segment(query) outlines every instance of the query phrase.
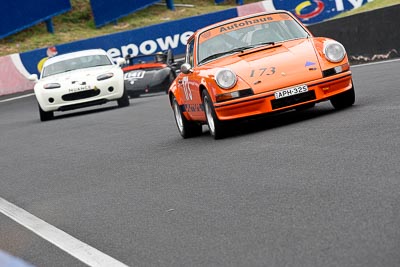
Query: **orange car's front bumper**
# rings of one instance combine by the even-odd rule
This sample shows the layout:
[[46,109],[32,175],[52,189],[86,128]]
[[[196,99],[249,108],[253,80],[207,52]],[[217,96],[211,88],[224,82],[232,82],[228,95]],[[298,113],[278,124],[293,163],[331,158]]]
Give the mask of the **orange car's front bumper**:
[[351,72],[349,71],[343,73],[305,83],[308,87],[308,94],[305,96],[304,101],[299,97],[294,101],[288,101],[285,103],[276,104],[274,93],[286,88],[282,88],[264,93],[250,96],[221,103],[214,103],[216,114],[220,120],[229,120],[265,114],[295,108],[304,104],[311,103],[315,103],[328,100],[333,96],[339,94],[352,88],[352,79]]

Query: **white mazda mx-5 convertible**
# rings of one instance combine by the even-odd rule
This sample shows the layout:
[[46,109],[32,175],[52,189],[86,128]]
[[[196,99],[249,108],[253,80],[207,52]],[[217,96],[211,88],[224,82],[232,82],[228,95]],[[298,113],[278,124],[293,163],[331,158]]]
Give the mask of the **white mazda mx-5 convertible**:
[[54,115],[54,111],[64,111],[96,105],[104,104],[109,101],[116,100],[119,107],[129,106],[129,99],[124,87],[124,83],[123,72],[120,66],[126,61],[121,58],[117,59],[117,63],[114,63],[108,54],[103,49],[91,49],[59,55],[53,57],[46,60],[40,74],[40,80],[36,74],[32,74],[29,79],[35,82],[34,92],[38,102],[40,120],[44,121],[52,119]]

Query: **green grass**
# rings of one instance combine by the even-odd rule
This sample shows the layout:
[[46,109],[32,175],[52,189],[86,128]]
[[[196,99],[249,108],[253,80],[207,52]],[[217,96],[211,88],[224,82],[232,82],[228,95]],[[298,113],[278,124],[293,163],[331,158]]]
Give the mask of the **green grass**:
[[335,17],[335,18],[339,18],[352,15],[359,13],[368,11],[376,9],[393,5],[400,4],[400,1],[398,0],[373,0],[375,1],[366,4],[357,9],[352,10],[342,13]]
[[[215,5],[214,0],[199,0],[195,1],[189,0],[174,0],[176,7],[176,11],[171,11],[162,5],[153,5],[145,9],[118,20],[118,24],[109,24],[100,28],[95,27],[89,0],[71,0],[72,10],[66,13],[53,18],[54,34],[48,33],[45,24],[41,23],[35,26],[0,40],[0,56],[32,50],[38,48],[47,47],[74,41],[128,30],[169,21],[208,13],[235,7],[236,0],[226,0],[224,4],[220,5]],[[374,9],[399,3],[399,0],[376,0],[354,11],[347,12],[341,16]],[[182,7],[178,4],[185,4],[194,5],[194,7]],[[258,0],[244,0],[246,4],[254,2],[258,2]]]

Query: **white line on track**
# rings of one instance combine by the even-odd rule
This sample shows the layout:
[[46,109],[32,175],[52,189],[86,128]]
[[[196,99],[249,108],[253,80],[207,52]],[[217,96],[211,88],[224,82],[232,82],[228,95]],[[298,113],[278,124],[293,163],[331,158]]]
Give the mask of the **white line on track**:
[[107,266],[120,267],[128,267],[125,264],[80,241],[72,236],[53,226],[13,204],[0,197],[0,212],[12,219],[23,226],[56,246],[89,266],[109,267]]
[[23,98],[29,97],[34,95],[34,93],[32,93],[28,94],[19,96],[6,99],[2,100],[0,100],[0,104],[2,102],[7,102]]
[[393,60],[388,60],[380,61],[376,62],[366,63],[355,65],[351,65],[351,68],[361,67],[375,65],[389,63],[393,62],[400,61],[400,59],[391,59]]

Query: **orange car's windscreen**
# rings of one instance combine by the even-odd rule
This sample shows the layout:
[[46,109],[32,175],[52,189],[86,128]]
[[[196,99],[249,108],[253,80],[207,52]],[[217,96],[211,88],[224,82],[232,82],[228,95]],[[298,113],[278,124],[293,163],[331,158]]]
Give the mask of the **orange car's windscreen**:
[[202,33],[199,37],[198,54],[198,62],[202,62],[224,55],[241,48],[246,48],[263,44],[280,42],[307,37],[308,33],[290,16],[284,13],[273,14],[258,16],[241,20],[214,28]]

